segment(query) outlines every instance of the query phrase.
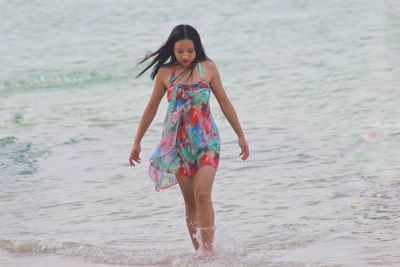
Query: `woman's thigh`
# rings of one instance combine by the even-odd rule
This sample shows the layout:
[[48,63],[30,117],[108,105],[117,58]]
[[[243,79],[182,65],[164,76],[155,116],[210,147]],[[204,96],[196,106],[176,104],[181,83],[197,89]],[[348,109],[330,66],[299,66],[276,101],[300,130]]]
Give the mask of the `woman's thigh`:
[[185,202],[194,202],[194,181],[193,177],[188,176],[176,175],[177,180],[181,191],[183,195]]
[[195,194],[210,194],[211,196],[211,192],[216,173],[216,169],[213,166],[209,165],[205,165],[198,170],[193,178],[193,182],[194,190]]

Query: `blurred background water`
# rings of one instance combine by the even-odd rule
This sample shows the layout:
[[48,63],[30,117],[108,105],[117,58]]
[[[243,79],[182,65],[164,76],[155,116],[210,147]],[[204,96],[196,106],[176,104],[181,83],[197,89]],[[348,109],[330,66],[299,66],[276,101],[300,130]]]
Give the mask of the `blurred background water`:
[[[89,0],[85,1],[0,1],[0,57],[1,61],[0,80],[0,266],[75,266],[257,266],[400,266],[400,159],[399,85],[400,41],[400,3],[394,0],[378,1],[312,1],[308,0],[260,1],[124,1]],[[226,91],[237,111],[250,146],[251,155],[247,162],[240,161],[236,136],[213,98],[210,105],[222,139],[221,160],[213,191],[217,230],[216,243],[218,259],[207,263],[194,257],[184,220],[184,204],[178,187],[157,193],[147,175],[148,159],[160,138],[167,102],[163,99],[156,117],[142,142],[142,165],[132,170],[127,161],[135,131],[152,89],[149,73],[138,79],[134,77],[144,66],[135,67],[145,53],[159,47],[175,25],[181,23],[191,24],[199,30],[207,55],[218,65]]]

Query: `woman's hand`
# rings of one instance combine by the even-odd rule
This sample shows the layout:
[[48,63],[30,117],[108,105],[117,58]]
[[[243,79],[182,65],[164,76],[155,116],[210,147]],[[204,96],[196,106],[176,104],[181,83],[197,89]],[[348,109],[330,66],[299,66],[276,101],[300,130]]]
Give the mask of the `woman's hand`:
[[133,145],[129,159],[130,166],[135,166],[134,161],[138,163],[140,163],[140,159],[141,160],[139,156],[141,149],[140,143],[134,143],[134,145]]
[[249,154],[249,148],[246,141],[244,137],[239,137],[238,142],[241,149],[241,154],[240,152],[239,157],[240,155],[242,160],[246,160],[248,158]]

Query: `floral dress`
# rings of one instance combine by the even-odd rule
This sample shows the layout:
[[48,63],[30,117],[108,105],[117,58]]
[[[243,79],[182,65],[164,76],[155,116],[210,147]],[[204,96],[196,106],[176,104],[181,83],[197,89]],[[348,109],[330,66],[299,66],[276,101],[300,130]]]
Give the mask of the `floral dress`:
[[216,169],[218,168],[220,151],[220,140],[217,127],[212,117],[209,103],[211,88],[208,82],[203,81],[203,70],[200,61],[197,65],[200,78],[200,82],[188,83],[175,83],[176,77],[176,70],[174,66],[171,73],[170,86],[167,90],[167,96],[169,104],[163,126],[162,137],[154,152],[149,160],[150,162],[148,173],[155,185],[157,191],[173,186],[177,183],[176,175],[190,176],[194,176],[198,169],[206,165],[210,165]]

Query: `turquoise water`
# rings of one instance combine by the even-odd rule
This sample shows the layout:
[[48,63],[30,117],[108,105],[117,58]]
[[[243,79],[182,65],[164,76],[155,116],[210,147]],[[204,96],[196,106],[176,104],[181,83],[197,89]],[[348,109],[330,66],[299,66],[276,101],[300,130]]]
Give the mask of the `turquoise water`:
[[[3,66],[0,73],[0,260],[4,266],[27,266],[33,262],[37,265],[49,261],[62,266],[242,266],[399,266],[400,180],[400,111],[399,107],[400,6],[397,1],[286,1],[203,1],[199,2],[125,1],[33,1],[0,1],[1,23],[0,58]],[[204,262],[194,256],[184,220],[184,205],[178,186],[157,194],[147,173],[148,159],[160,138],[167,102],[164,98],[155,119],[142,142],[142,164],[134,169],[129,167],[128,160],[134,133],[151,92],[152,82],[147,75],[134,79],[143,66],[135,66],[147,51],[157,49],[177,23],[190,23],[199,30],[208,56],[218,65],[225,88],[241,120],[251,151],[249,160],[241,163],[236,137],[219,108],[214,97],[211,101],[212,111],[222,139],[221,161],[213,191],[217,230],[216,243],[218,259],[213,262]]]

